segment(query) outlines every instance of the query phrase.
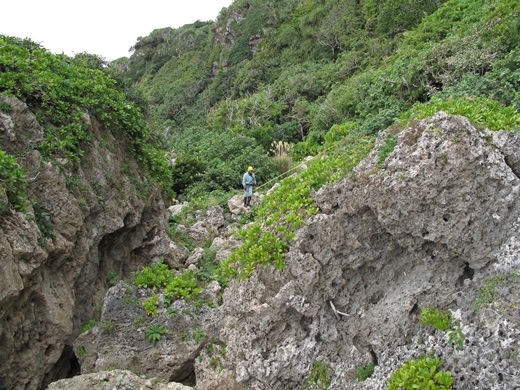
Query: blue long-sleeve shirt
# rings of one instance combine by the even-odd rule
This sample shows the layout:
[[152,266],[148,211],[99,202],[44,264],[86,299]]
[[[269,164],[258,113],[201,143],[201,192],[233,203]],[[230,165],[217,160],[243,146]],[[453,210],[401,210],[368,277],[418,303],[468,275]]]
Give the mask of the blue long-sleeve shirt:
[[249,172],[246,172],[243,177],[242,184],[245,187],[249,187],[255,185],[257,185],[256,179],[254,173],[250,175]]

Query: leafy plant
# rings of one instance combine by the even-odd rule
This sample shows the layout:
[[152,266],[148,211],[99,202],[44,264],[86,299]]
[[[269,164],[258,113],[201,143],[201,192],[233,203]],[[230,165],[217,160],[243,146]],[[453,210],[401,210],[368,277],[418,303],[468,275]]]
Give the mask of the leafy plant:
[[81,327],[80,332],[81,333],[87,332],[88,331],[94,328],[98,323],[97,321],[92,319],[93,320],[90,320]]
[[356,370],[356,374],[360,382],[364,381],[372,376],[374,372],[374,365],[371,361],[367,366],[359,368]]
[[111,333],[116,329],[117,325],[118,324],[114,323],[112,319],[110,319],[108,320],[102,324],[102,326],[103,332],[107,333]]
[[488,127],[491,131],[506,130],[518,130],[520,127],[520,113],[512,107],[507,107],[496,101],[482,97],[468,97],[456,99],[443,99],[440,97],[433,97],[430,102],[416,105],[402,116],[407,120],[418,120],[431,116],[436,112],[441,110],[453,115],[462,115],[468,117],[469,120],[478,125]]
[[182,274],[171,279],[166,286],[164,291],[166,298],[171,300],[176,299],[191,299],[195,297],[202,292],[197,286],[196,275],[192,270],[187,270]]
[[145,267],[140,271],[136,271],[132,273],[135,277],[133,283],[140,288],[151,288],[155,290],[158,288],[163,287],[171,280],[173,276],[173,272],[169,268],[167,264],[164,264],[163,259],[160,259],[159,263],[153,264],[149,267]]
[[422,325],[432,325],[436,329],[442,330],[444,331],[450,329],[451,324],[453,319],[450,311],[446,309],[441,311],[440,311],[433,307],[423,308],[422,307],[421,312],[420,321]]
[[159,304],[158,300],[159,296],[155,295],[143,301],[143,305],[145,308],[146,312],[148,316],[158,316],[158,308]]
[[403,388],[409,390],[415,389],[446,390],[452,389],[453,381],[452,376],[450,371],[440,371],[439,369],[443,362],[439,359],[431,356],[427,356],[406,363],[396,372],[392,373],[388,381],[388,390],[397,390]]
[[105,276],[112,286],[115,286],[119,281],[119,276],[116,272],[110,271],[112,272],[107,272]]
[[397,143],[397,137],[390,134],[389,134],[385,140],[378,154],[379,159],[378,160],[378,164],[380,168],[384,168],[384,164],[386,159],[390,153],[394,150],[395,146]]
[[8,154],[4,151],[0,149],[0,211],[7,209],[9,204],[13,206],[15,210],[21,211],[25,211],[29,203],[27,198],[26,191],[27,182],[25,181],[26,175],[23,169],[18,166],[16,157]]
[[203,329],[199,327],[196,331],[193,337],[194,339],[194,341],[199,342],[197,341],[203,340],[207,337],[206,336],[203,331]]
[[12,112],[12,108],[10,104],[6,102],[0,102],[0,111],[8,114]]
[[134,328],[137,329],[141,328],[142,327],[146,326],[147,323],[144,317],[145,316],[140,315],[139,316],[138,315],[134,321]]
[[50,212],[46,209],[42,203],[36,203],[33,207],[34,210],[36,223],[40,231],[41,235],[38,240],[38,244],[45,248],[47,239],[55,239],[54,227],[51,221],[51,217]]
[[329,388],[333,371],[332,367],[327,363],[323,361],[319,360],[314,362],[311,372],[305,383],[309,388],[314,389],[324,390]]
[[162,335],[164,335],[171,332],[162,325],[156,324],[150,324],[149,328],[145,331],[145,335],[148,340],[155,346],[157,342],[161,340]]
[[39,147],[41,153],[48,157],[55,156],[63,156],[74,162],[82,158],[93,137],[84,116],[86,112],[97,117],[99,121],[114,132],[123,131],[130,142],[130,150],[151,176],[167,190],[171,188],[170,169],[165,156],[156,147],[157,143],[139,109],[125,93],[124,83],[118,84],[109,70],[78,59],[74,61],[61,55],[55,55],[33,42],[12,37],[0,36],[0,69],[2,73],[0,80],[0,92],[14,95],[27,102],[35,112],[38,120],[43,127],[45,139]]
[[[426,325],[432,325],[436,329],[448,332],[450,346],[457,344],[461,350],[464,344],[465,336],[461,329],[459,320],[454,320],[449,310],[444,310],[440,311],[433,307],[421,309],[421,324]],[[455,328],[452,328],[452,323],[455,322]]]
[[84,346],[80,346],[77,350],[77,353],[78,357],[82,357],[86,352],[85,348]]
[[479,310],[481,308],[485,308],[495,300],[496,294],[495,290],[498,285],[504,282],[504,276],[497,276],[495,277],[486,279],[483,287],[479,289],[478,294],[476,301],[476,306],[475,310]]
[[226,357],[226,345],[221,345],[219,352],[220,355],[225,361]]

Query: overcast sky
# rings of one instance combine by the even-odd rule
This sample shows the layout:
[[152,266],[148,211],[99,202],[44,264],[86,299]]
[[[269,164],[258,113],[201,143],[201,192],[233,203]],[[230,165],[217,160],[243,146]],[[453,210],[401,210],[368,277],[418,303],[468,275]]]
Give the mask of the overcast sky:
[[28,38],[39,43],[47,49],[55,53],[64,53],[68,55],[85,52],[101,55],[110,61],[124,56],[130,56],[128,49],[135,44],[138,36],[147,36],[155,29],[166,27],[175,28],[198,21],[216,20],[220,10],[232,4],[233,0],[106,0],[91,0],[83,2],[71,0],[13,0],[3,2],[1,9],[0,34]]

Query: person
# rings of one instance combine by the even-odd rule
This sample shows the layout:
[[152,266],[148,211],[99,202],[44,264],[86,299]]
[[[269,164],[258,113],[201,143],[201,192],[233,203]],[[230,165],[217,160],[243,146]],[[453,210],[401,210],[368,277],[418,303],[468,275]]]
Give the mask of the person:
[[254,184],[257,188],[257,184],[256,179],[254,173],[254,168],[249,166],[248,170],[243,176],[242,184],[244,188],[244,207],[251,207],[251,201],[253,190],[253,186]]

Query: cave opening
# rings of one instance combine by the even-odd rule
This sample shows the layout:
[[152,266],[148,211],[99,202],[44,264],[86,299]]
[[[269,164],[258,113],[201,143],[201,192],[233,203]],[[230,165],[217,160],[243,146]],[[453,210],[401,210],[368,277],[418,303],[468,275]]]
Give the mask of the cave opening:
[[194,365],[194,360],[189,360],[184,363],[180,369],[176,370],[175,374],[172,375],[169,380],[171,382],[176,382],[181,384],[185,386],[196,386],[196,379]]
[[78,360],[73,350],[72,346],[66,345],[63,350],[62,354],[51,370],[51,371],[46,374],[39,389],[42,390],[46,389],[50,383],[62,379],[71,378],[81,373],[81,368]]

